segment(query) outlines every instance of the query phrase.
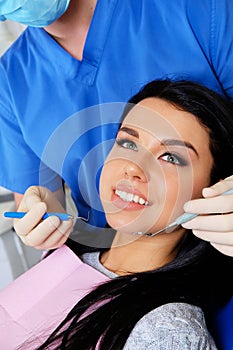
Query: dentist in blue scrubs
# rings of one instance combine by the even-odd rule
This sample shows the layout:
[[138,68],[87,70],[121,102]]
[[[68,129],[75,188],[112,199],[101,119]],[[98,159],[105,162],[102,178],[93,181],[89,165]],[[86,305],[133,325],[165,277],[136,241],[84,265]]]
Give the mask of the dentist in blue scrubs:
[[[47,187],[64,203],[64,183],[69,187],[79,215],[87,219],[90,227],[103,227],[106,222],[98,196],[98,183],[100,170],[114,138],[125,101],[147,82],[157,78],[188,79],[201,83],[233,99],[233,0],[100,0],[10,0],[0,2],[0,20],[10,19],[29,26],[2,57],[0,64],[0,155],[1,159],[0,184],[16,193],[16,199],[19,203],[23,194],[31,185],[42,185]],[[203,198],[185,204],[184,211],[202,214],[215,214],[210,216],[201,215],[183,225],[199,237],[210,242],[217,249],[225,254],[233,256],[233,195],[219,196],[233,187],[233,176],[203,191]],[[72,221],[61,222],[57,217],[49,218],[41,223],[40,219],[47,209],[43,201],[43,194],[30,187],[27,193],[28,200],[24,205],[24,210],[32,213],[30,234],[27,238],[27,244],[42,249],[54,248],[64,243],[72,228]],[[14,224],[16,231],[24,241],[23,233],[27,225],[22,218]]]

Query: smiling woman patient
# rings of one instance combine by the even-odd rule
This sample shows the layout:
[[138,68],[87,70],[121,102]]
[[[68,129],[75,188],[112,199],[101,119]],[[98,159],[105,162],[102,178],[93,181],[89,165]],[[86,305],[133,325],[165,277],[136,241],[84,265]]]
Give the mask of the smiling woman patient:
[[[188,200],[201,197],[204,188],[233,173],[233,143],[232,104],[224,98],[202,86],[186,81],[173,82],[166,80],[150,82],[136,95],[130,100],[127,106],[113,147],[103,167],[100,180],[100,196],[109,226],[116,232],[110,249],[94,249],[81,246],[75,251],[83,261],[109,277],[109,281],[98,286],[77,303],[62,323],[39,349],[128,349],[177,349],[198,350],[217,349],[211,334],[212,328],[211,320],[215,309],[228,301],[233,292],[230,280],[232,276],[232,258],[223,255],[214,249],[210,244],[195,237],[191,232],[180,226],[172,232],[164,231],[160,234],[149,238],[146,233],[154,233],[165,227],[183,212],[183,205]],[[50,208],[52,196],[48,190],[43,188],[33,190],[50,198]],[[25,196],[29,198],[31,193],[29,188]]]

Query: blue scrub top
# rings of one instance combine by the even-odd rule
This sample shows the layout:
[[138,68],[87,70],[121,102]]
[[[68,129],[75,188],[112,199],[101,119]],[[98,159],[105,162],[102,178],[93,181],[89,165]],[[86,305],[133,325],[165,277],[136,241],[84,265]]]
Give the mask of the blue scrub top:
[[73,198],[81,215],[86,216],[91,207],[90,223],[100,226],[106,223],[98,195],[98,180],[102,165],[114,139],[124,103],[146,83],[157,78],[187,79],[199,82],[219,92],[233,96],[233,0],[216,0],[98,0],[84,50],[82,62],[70,55],[50,36],[42,28],[28,28],[3,56],[0,65],[0,160],[0,185],[22,194],[31,185],[43,185],[55,191],[61,186],[61,176],[71,189]]

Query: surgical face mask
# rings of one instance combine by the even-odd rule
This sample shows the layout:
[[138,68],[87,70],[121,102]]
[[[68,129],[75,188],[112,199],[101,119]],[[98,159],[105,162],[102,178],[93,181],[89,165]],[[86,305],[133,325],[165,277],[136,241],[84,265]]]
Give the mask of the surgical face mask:
[[50,24],[59,18],[66,10],[69,4],[70,0],[0,0],[0,21],[3,21],[7,19],[27,25],[37,27],[42,27],[46,26]]

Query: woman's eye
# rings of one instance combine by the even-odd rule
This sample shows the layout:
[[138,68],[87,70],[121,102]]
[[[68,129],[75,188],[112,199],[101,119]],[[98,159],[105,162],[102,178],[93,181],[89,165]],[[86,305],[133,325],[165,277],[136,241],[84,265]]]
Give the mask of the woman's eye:
[[117,139],[116,142],[118,146],[128,149],[135,151],[139,151],[138,150],[136,143],[130,140],[126,139]]
[[165,153],[167,154],[163,154],[160,158],[167,162],[177,165],[183,166],[187,164],[185,160],[179,156],[171,153]]

